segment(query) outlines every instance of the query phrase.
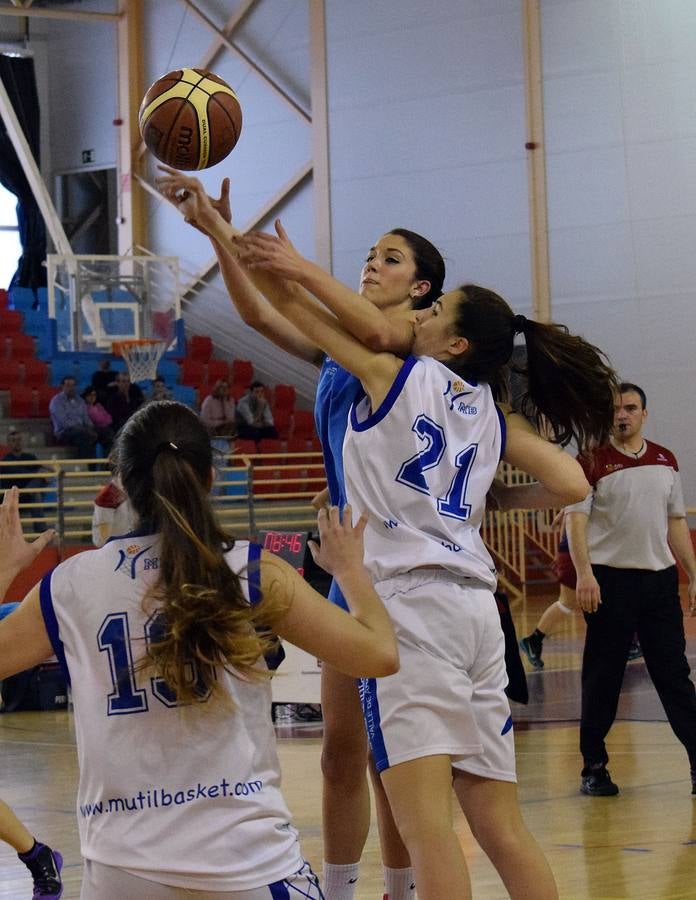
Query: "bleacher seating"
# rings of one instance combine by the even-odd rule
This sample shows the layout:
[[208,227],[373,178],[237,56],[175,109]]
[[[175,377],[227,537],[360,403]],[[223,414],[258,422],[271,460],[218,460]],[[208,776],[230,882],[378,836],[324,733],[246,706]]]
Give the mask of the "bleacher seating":
[[212,386],[219,380],[229,381],[230,375],[230,369],[229,364],[226,360],[214,359],[210,359],[207,364],[207,381],[208,385]]
[[42,361],[34,359],[25,359],[23,362],[24,372],[23,383],[33,387],[38,387],[48,383],[48,367],[46,363]]
[[17,333],[21,333],[22,329],[23,321],[22,313],[18,310],[6,309],[0,309],[0,334],[4,335],[8,335]]
[[197,392],[195,387],[184,384],[173,384],[171,388],[173,399],[179,402],[187,405],[193,408],[197,408]]
[[288,409],[279,408],[272,411],[273,415],[274,424],[281,440],[287,440],[290,434],[293,416],[292,411]]
[[315,425],[313,412],[305,410],[296,410],[293,415],[293,419],[291,435],[294,438],[304,438],[309,441],[315,433]]
[[7,341],[7,345],[8,355],[13,359],[35,358],[36,349],[34,338],[30,335],[22,333],[15,333],[10,335]]
[[16,384],[11,388],[10,393],[9,413],[10,417],[20,419],[33,417],[35,414],[34,391],[31,387],[24,385]]
[[232,383],[238,385],[243,385],[246,390],[254,379],[252,362],[248,360],[236,359],[232,361],[230,369]]
[[49,417],[49,406],[51,399],[60,391],[54,385],[44,384],[37,387],[36,406],[36,415],[39,417]]
[[273,410],[282,409],[286,409],[290,411],[294,411],[296,398],[296,390],[293,385],[285,384],[277,384],[274,389],[273,394]]
[[180,373],[180,381],[181,385],[185,385],[196,388],[205,382],[205,363],[188,357],[182,361]]
[[20,364],[18,360],[10,359],[0,359],[0,389],[4,390],[8,390],[21,383],[21,375]]
[[187,342],[187,358],[195,360],[206,364],[211,358],[213,349],[212,340],[209,336],[197,335],[192,335]]

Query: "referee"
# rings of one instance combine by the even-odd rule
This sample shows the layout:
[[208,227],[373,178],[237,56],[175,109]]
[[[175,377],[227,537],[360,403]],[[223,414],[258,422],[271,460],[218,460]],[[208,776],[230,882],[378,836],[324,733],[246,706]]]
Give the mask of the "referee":
[[617,400],[614,433],[609,444],[594,451],[590,458],[580,460],[592,489],[586,500],[567,508],[566,524],[571,556],[577,572],[577,598],[585,614],[587,629],[582,668],[582,697],[580,747],[584,762],[580,791],[591,796],[614,796],[619,791],[606,768],[608,760],[605,739],[615,718],[629,647],[635,631],[642,647],[646,665],[673,730],[686,749],[691,767],[692,793],[696,793],[696,694],[685,652],[685,636],[675,556],[689,575],[688,595],[691,615],[696,615],[696,560],[687,524],[677,461],[670,451],[643,438],[642,428],[647,416],[645,392],[635,384],[622,383]]

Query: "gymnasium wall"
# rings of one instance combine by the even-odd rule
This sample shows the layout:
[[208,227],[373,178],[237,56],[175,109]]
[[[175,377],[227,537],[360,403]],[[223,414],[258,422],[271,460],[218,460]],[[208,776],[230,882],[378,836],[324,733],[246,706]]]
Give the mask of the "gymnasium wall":
[[[696,56],[696,5],[690,0],[541,0],[543,69],[546,122],[552,297],[554,316],[605,348],[623,377],[643,384],[649,400],[648,436],[673,448],[681,460],[688,503],[696,507],[696,461],[690,452],[696,427],[691,389],[696,368],[690,340],[696,325],[694,230],[696,223],[695,134],[693,60]],[[521,313],[531,309],[521,0],[352,0],[326,0],[333,268],[340,279],[355,285],[365,251],[381,232],[398,224],[425,233],[447,256],[449,286],[468,278],[500,289]],[[64,25],[42,20],[41,31],[48,34],[53,169],[80,167],[80,149],[95,145],[100,159],[116,161],[112,125],[115,106],[115,44],[111,25]],[[225,174],[233,178],[233,212],[243,226],[311,156],[311,130],[238,59],[225,50],[211,65],[239,91],[245,116],[243,137],[231,158],[203,176],[212,194]],[[235,41],[254,58],[262,60],[299,104],[310,104],[308,0],[259,0]],[[253,358],[262,378],[296,382],[307,403],[315,382],[315,371],[275,351],[239,322],[216,275],[202,292],[189,297],[185,313],[193,331],[211,333],[221,352]],[[183,4],[151,0],[146,4],[145,71],[148,80],[172,68],[199,63],[214,37]],[[179,254],[187,272],[197,273],[212,256],[207,240],[185,226],[170,207],[152,200],[148,210],[152,250]],[[311,185],[304,184],[281,213],[299,248],[311,256],[314,245]],[[238,0],[198,0],[198,5],[221,27],[238,7]],[[115,2],[89,0],[79,8],[113,10]]]

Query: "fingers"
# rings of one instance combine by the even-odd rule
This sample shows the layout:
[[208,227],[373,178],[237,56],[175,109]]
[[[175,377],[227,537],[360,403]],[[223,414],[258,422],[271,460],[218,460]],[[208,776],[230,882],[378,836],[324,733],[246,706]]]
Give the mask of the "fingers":
[[33,541],[29,545],[34,554],[35,557],[39,555],[44,548],[52,541],[56,533],[54,529],[49,529],[41,534]]
[[279,238],[286,241],[288,240],[287,232],[285,230],[281,222],[280,218],[277,218],[274,223],[276,232]]

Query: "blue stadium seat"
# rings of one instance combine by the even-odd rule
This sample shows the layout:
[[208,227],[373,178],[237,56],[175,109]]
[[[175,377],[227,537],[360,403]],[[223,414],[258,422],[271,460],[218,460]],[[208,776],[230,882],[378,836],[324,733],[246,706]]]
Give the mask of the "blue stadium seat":
[[184,385],[175,384],[171,386],[173,397],[173,399],[195,409],[197,406],[197,392],[195,388]]

